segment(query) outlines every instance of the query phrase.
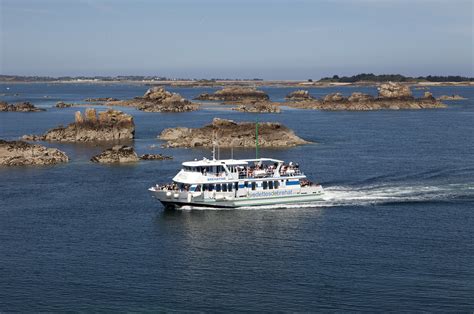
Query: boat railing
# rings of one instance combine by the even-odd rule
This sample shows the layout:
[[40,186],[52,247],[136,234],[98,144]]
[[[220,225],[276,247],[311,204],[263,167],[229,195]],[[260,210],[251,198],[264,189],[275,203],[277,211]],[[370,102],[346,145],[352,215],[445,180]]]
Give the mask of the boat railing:
[[[252,179],[265,178],[286,177],[299,176],[303,175],[299,168],[295,167],[290,168],[286,167],[281,169],[277,173],[277,169],[270,167],[267,168],[247,168],[234,172],[230,172],[231,176],[232,175],[238,176],[239,179]],[[219,178],[226,179],[226,172],[210,172],[202,171],[201,174],[206,177],[215,178]]]
[[[247,179],[266,178],[274,178],[277,171],[273,170],[257,170],[255,171],[249,172],[239,173],[239,179]],[[299,169],[290,169],[288,170],[279,172],[279,177],[287,177],[298,176],[303,175],[303,171],[302,173]]]

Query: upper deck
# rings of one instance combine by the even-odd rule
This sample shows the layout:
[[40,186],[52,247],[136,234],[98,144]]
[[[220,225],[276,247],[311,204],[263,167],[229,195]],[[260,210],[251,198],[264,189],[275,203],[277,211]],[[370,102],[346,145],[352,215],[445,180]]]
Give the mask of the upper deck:
[[305,176],[300,170],[298,165],[291,162],[287,164],[281,160],[269,158],[249,159],[240,159],[210,160],[205,158],[201,160],[190,161],[182,163],[183,167],[181,171],[177,174],[173,180],[177,182],[188,183],[206,183],[212,181],[233,181],[245,179],[252,180],[264,178],[282,178],[298,176]]

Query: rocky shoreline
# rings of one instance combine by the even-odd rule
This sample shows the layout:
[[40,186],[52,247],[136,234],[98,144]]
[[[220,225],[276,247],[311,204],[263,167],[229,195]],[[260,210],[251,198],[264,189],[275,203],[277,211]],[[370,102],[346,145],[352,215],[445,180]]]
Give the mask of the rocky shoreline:
[[111,97],[101,97],[97,98],[87,98],[83,101],[88,102],[104,102],[119,101],[119,99]]
[[22,140],[39,141],[79,142],[114,141],[130,140],[134,138],[135,128],[133,117],[120,111],[111,109],[101,112],[97,115],[95,109],[91,108],[86,108],[84,117],[80,111],[75,112],[75,122],[70,124],[66,127],[60,126],[48,131],[43,135],[27,135],[23,136]]
[[[212,147],[214,140],[219,147],[255,147],[255,139],[256,123],[252,122],[236,122],[224,119],[214,118],[212,123],[201,128],[188,128],[184,127],[170,128],[163,130],[159,136],[159,139],[166,141],[165,147]],[[299,145],[310,143],[300,138],[290,129],[279,123],[264,122],[259,124],[259,147],[291,147]]]
[[[298,101],[290,101],[284,104],[291,107],[306,109],[312,109],[336,111],[342,110],[357,111],[382,110],[422,109],[443,108],[447,107],[434,97],[430,92],[425,92],[424,96],[420,98],[413,97],[409,86],[390,82],[385,84],[380,85],[378,89],[378,96],[374,97],[370,95],[358,92],[354,92],[350,97],[345,97],[340,93],[334,93],[327,95],[322,99],[306,99]],[[293,96],[288,95],[290,99],[294,99]]]
[[0,140],[0,166],[10,167],[11,166],[49,165],[68,162],[69,160],[68,156],[63,152],[55,148],[48,148],[44,146],[36,144],[32,144],[22,141],[10,141]]
[[29,102],[25,102],[14,104],[9,104],[6,102],[0,101],[0,112],[39,112],[46,111],[45,109],[39,108],[35,106]]

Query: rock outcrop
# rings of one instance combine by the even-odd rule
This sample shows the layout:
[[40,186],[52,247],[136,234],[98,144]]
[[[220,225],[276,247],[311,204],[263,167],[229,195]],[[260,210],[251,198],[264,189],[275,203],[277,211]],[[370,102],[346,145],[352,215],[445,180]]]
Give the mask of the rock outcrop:
[[379,97],[379,98],[390,99],[408,99],[412,98],[412,94],[409,86],[407,85],[400,84],[400,83],[389,82],[387,83],[381,84],[378,89]]
[[59,163],[68,162],[68,156],[63,152],[54,148],[48,148],[42,145],[32,144],[22,141],[10,141],[0,140],[0,166],[15,166],[38,165],[50,165]]
[[438,100],[465,100],[468,98],[462,97],[463,96],[452,94],[454,95],[448,96],[450,95],[443,95],[438,98]]
[[347,99],[343,97],[341,93],[332,93],[327,95],[323,98],[324,103],[325,102],[337,102],[346,101]]
[[59,103],[58,101],[55,105],[56,108],[69,108],[77,105],[72,103],[67,103],[60,101]]
[[[236,122],[229,120],[214,118],[213,123],[200,128],[187,128],[183,127],[171,128],[163,130],[159,136],[160,139],[167,141],[165,147],[212,147],[214,139],[219,147],[255,147],[255,137],[256,124],[252,122]],[[279,123],[264,122],[259,124],[258,129],[260,147],[290,147],[298,145],[307,144],[308,142],[296,136],[293,131]]]
[[38,112],[45,111],[45,109],[40,108],[36,107],[32,104],[29,102],[25,102],[14,104],[9,104],[6,102],[0,101],[0,112],[7,112],[5,111],[14,112]]
[[288,94],[285,98],[289,101],[302,101],[315,99],[309,94],[309,91],[305,90],[297,90]]
[[173,158],[170,156],[165,156],[161,154],[144,154],[139,157],[134,150],[133,147],[122,145],[116,145],[111,148],[105,150],[101,153],[91,158],[91,162],[106,163],[125,163],[136,162],[140,160],[168,160]]
[[107,105],[122,106],[130,106],[146,112],[185,112],[197,110],[199,105],[191,102],[180,95],[181,94],[168,92],[162,87],[152,87],[145,93],[143,97],[136,97],[135,99],[120,101],[111,101],[107,103]]
[[66,127],[61,126],[50,130],[43,135],[38,136],[32,135],[27,135],[22,138],[26,140],[41,140],[67,142],[84,142],[107,141],[113,141],[130,140],[134,138],[135,127],[134,126],[133,117],[120,111],[111,109],[101,112],[97,115],[95,109],[91,108],[86,108],[84,117],[80,111],[75,113],[75,122],[70,124]]
[[355,92],[351,94],[351,95],[348,99],[349,102],[369,102],[374,100],[374,98],[372,95],[366,94],[359,92]]
[[91,158],[91,162],[104,163],[126,163],[135,162],[139,161],[139,158],[132,147],[123,145],[116,145],[111,148],[107,149],[101,153]]
[[238,105],[237,107],[233,108],[233,110],[242,112],[257,113],[280,113],[281,111],[280,107],[275,103],[267,102],[256,102],[254,103],[249,103]]
[[197,100],[212,101],[235,102],[243,101],[247,100],[262,101],[269,101],[269,96],[263,91],[258,90],[254,88],[246,87],[226,87],[222,89],[217,91],[212,94],[204,93],[195,98]]
[[90,102],[103,102],[118,101],[118,99],[117,98],[107,97],[101,97],[97,98],[88,98],[83,101]]
[[170,160],[174,158],[171,156],[167,156],[160,154],[144,154],[140,156],[140,160]]
[[327,95],[321,100],[317,99],[286,103],[288,106],[307,109],[332,110],[351,110],[355,111],[376,110],[389,110],[412,109],[445,108],[446,106],[434,98],[430,92],[425,92],[423,97],[415,99],[412,95],[409,87],[405,85],[390,82],[380,86],[378,90],[378,97],[374,97],[370,95],[358,92],[355,92],[348,98],[339,93],[334,93]]

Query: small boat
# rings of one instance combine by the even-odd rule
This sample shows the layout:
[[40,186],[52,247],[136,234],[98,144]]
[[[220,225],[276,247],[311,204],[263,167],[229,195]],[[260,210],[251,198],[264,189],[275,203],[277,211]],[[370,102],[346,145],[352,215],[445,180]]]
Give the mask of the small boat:
[[299,168],[299,165],[291,162],[287,164],[283,161],[269,158],[247,159],[230,159],[220,160],[203,158],[202,160],[182,163],[182,168],[170,184],[158,185],[149,188],[153,195],[157,199],[167,208],[178,208],[183,206],[198,207],[212,207],[231,208],[280,204],[301,203],[316,201],[322,199],[323,189],[321,185],[310,182]]

